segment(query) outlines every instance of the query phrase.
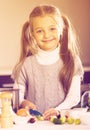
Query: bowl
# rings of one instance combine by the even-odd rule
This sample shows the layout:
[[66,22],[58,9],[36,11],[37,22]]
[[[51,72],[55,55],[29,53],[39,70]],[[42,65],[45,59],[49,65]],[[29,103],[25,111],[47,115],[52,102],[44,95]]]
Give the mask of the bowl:
[[82,116],[80,115],[87,112],[87,108],[73,108],[75,109],[71,109],[69,115],[70,116],[72,116],[74,118],[80,118]]
[[62,110],[61,114],[62,116],[65,115],[75,118],[80,118],[80,116],[81,114],[86,112],[87,110],[87,108],[75,108],[73,109],[66,109]]

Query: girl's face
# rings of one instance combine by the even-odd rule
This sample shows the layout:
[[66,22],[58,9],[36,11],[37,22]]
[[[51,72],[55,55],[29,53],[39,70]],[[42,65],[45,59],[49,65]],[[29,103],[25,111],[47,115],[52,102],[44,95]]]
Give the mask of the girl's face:
[[45,16],[43,17],[37,17],[33,18],[33,25],[32,23],[33,29],[33,35],[37,43],[40,48],[46,51],[50,51],[53,50],[58,46],[60,37],[60,31],[59,27],[60,28],[54,18],[49,16]]

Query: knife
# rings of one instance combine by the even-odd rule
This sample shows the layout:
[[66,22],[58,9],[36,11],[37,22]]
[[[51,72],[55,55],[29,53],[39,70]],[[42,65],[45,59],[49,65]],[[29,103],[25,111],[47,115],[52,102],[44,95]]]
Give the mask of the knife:
[[29,109],[30,114],[36,116],[43,116],[39,111],[31,109]]

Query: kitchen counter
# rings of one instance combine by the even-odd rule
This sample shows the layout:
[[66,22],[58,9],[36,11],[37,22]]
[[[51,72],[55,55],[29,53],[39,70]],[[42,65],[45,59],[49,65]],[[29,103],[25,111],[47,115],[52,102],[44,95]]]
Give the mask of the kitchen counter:
[[19,129],[28,130],[90,130],[90,125],[79,124],[81,125],[70,124],[56,125],[48,121],[35,121],[37,122],[30,124],[32,123],[24,124],[14,125],[13,128],[0,128],[0,130],[21,130]]
[[[87,109],[85,108],[76,108],[72,110],[70,109],[65,110],[61,111],[64,112],[61,114],[64,114],[68,112],[69,112],[69,116],[71,115],[74,119],[76,118],[80,118],[81,120],[81,124],[77,125],[75,123],[71,124],[68,124],[67,122],[64,124],[55,124],[49,121],[42,120],[42,121],[40,120],[35,119],[37,120],[33,123],[27,123],[30,118],[32,117],[31,115],[26,117],[22,117],[15,115],[17,114],[13,112],[11,108],[11,113],[13,117],[13,120],[15,123],[12,128],[1,128],[0,126],[0,130],[22,130],[20,129],[27,130],[90,130],[90,121],[89,123],[90,119],[90,113],[87,114],[86,119],[84,115],[85,114],[86,116],[87,111],[86,113]],[[82,119],[86,120],[84,121],[84,123]]]

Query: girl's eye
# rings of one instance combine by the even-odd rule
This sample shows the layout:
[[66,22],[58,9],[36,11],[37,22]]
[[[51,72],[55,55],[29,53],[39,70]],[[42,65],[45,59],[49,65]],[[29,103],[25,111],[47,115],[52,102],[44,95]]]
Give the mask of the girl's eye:
[[53,27],[54,28],[50,28],[51,31],[55,31],[57,29]]
[[42,30],[37,30],[36,33],[42,33]]

